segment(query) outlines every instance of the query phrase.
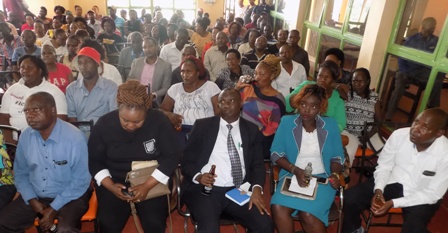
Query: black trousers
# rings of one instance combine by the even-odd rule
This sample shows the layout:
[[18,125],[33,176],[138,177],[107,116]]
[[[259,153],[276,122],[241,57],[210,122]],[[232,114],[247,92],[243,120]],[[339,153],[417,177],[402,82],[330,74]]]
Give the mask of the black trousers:
[[0,188],[0,211],[7,205],[11,202],[15,195],[17,191],[14,185],[1,185]]
[[198,233],[220,233],[219,221],[220,217],[223,213],[234,218],[236,220],[243,226],[248,229],[248,233],[270,233],[274,232],[273,224],[271,218],[267,214],[261,215],[255,205],[253,205],[251,210],[248,209],[250,203],[240,206],[232,201],[225,197],[225,193],[233,188],[223,187],[218,187],[214,186],[210,196],[201,195],[202,185],[191,184],[184,192],[182,196],[182,200],[187,206],[192,215],[193,219],[198,222]]
[[[372,177],[366,182],[349,189],[345,192],[344,203],[344,214],[342,232],[345,233],[350,233],[357,229],[361,226],[361,219],[360,212],[371,207],[371,200],[374,194],[374,178]],[[403,226],[401,232],[404,233],[428,233],[430,232],[426,229],[428,224],[441,204],[442,200],[440,200],[434,204],[426,204],[402,208],[403,214]],[[392,199],[403,197],[403,186],[398,183],[386,185],[383,195],[386,201]]]
[[[7,205],[4,209],[0,211],[0,232],[5,233],[23,233],[28,228],[32,226],[36,217],[36,213],[32,209],[30,205],[27,205],[20,195],[16,200]],[[89,201],[92,193],[92,189],[88,189],[81,197],[66,204],[59,210],[56,217],[58,220],[58,233],[73,232],[80,232],[81,228],[81,224],[80,220],[88,208]],[[38,200],[48,205],[54,200],[49,198],[39,198]]]
[[[121,233],[131,213],[130,203],[117,198],[114,194],[109,191],[102,186],[97,187],[98,211],[97,215],[99,222],[99,231],[103,233]],[[136,209],[144,232],[159,233],[165,233],[166,220],[168,215],[167,195],[147,200],[139,203],[135,203]]]

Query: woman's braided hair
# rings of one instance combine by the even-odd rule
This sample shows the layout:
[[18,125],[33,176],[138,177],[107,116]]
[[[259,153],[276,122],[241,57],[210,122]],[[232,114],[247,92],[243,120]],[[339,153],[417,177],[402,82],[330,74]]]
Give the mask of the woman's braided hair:
[[260,61],[260,65],[262,63],[268,65],[272,74],[274,74],[274,79],[276,79],[280,74],[281,70],[281,66],[280,61],[282,60],[278,57],[272,54],[268,54],[264,59],[265,60]]
[[151,108],[152,101],[150,96],[147,92],[147,88],[141,84],[136,80],[129,80],[125,83],[121,84],[118,88],[117,96],[117,100],[118,106],[123,105],[133,108],[139,108],[147,110]]

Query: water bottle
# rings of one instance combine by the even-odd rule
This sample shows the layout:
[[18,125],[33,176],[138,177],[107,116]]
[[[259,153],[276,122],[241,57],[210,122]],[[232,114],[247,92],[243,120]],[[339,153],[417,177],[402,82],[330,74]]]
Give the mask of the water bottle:
[[312,176],[312,164],[310,161],[304,170],[304,173],[306,181],[306,182],[308,185],[310,181]]
[[[210,185],[212,186],[206,186],[204,185],[201,193],[203,193],[201,194],[205,196],[209,196],[211,195],[212,187],[214,186]],[[208,172],[212,175],[215,175],[215,170],[216,166],[214,165],[212,165],[210,171]]]

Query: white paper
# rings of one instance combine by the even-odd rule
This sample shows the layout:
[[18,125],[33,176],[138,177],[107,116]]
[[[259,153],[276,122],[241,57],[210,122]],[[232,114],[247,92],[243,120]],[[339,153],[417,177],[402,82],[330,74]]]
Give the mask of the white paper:
[[302,194],[309,196],[313,196],[315,188],[315,187],[317,184],[317,179],[313,177],[312,178],[310,181],[308,186],[306,187],[300,187],[297,181],[297,179],[295,175],[291,178],[291,183],[289,188],[289,192],[290,191]]
[[251,185],[250,183],[246,182],[239,187],[240,191],[244,191],[245,192],[250,196],[251,196],[252,192],[249,191],[249,189]]

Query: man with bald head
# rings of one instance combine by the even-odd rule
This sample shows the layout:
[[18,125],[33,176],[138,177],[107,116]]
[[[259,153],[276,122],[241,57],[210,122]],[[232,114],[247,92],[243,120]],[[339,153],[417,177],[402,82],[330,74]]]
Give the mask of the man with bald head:
[[[262,154],[261,134],[256,125],[240,117],[240,113],[242,106],[242,100],[239,92],[232,88],[227,88],[220,93],[218,99],[218,106],[220,110],[220,116],[217,116],[196,120],[181,161],[182,173],[185,177],[182,187],[184,191],[183,198],[193,217],[198,224],[198,233],[219,233],[219,217],[223,214],[237,219],[251,233],[270,233],[274,232],[273,226],[269,211],[263,200],[262,187],[265,182],[265,171]],[[249,203],[240,206],[224,196],[228,191],[240,186],[245,182],[249,183],[252,194]],[[204,186],[212,187],[211,193],[208,197],[200,193]],[[216,165],[215,175],[209,173],[211,165]]]
[[214,82],[217,78],[220,71],[222,69],[227,67],[225,56],[225,52],[226,53],[228,49],[228,45],[229,41],[227,35],[223,32],[221,31],[216,34],[216,45],[212,46],[205,54],[204,59],[204,65],[206,69],[210,72],[210,79]]
[[417,116],[410,128],[404,128],[395,130],[387,141],[380,155],[374,176],[364,183],[347,190],[344,201],[343,233],[362,232],[360,213],[365,209],[370,209],[375,216],[381,216],[388,212],[390,208],[403,208],[403,222],[402,233],[430,233],[426,228],[428,224],[440,205],[448,187],[448,139],[444,136],[447,128],[448,116],[446,112],[438,107],[426,110]]
[[23,232],[33,225],[34,220],[38,217],[41,230],[45,233],[53,224],[54,219],[58,219],[58,232],[79,232],[81,228],[80,219],[87,210],[90,197],[92,192],[89,186],[91,178],[88,168],[88,155],[86,138],[82,132],[70,124],[57,118],[57,111],[55,101],[52,95],[46,92],[38,92],[27,97],[23,110],[29,127],[22,131],[18,145],[14,165],[14,176],[16,189],[21,195],[3,209],[0,213],[0,232]]
[[241,64],[244,65],[248,65],[251,69],[255,70],[256,67],[260,61],[264,60],[264,59],[269,53],[267,49],[267,39],[263,36],[261,36],[256,39],[255,44],[255,48],[251,51],[248,52],[244,54],[241,60]]
[[[419,83],[426,86],[429,77],[431,72],[431,68],[399,57],[398,63],[399,69],[395,76],[395,88],[391,96],[388,106],[385,118],[387,120],[391,120],[400,100],[404,93],[406,88],[410,81]],[[409,47],[431,53],[433,53],[439,38],[433,34],[436,27],[436,21],[433,17],[429,17],[422,20],[421,31],[407,38],[403,44],[403,46]],[[441,92],[443,85],[444,73],[438,73],[427,104],[428,108],[435,107],[440,107],[440,102]]]
[[304,67],[300,64],[292,60],[292,48],[286,44],[281,47],[280,46],[279,55],[281,59],[281,70],[280,74],[276,79],[272,81],[271,85],[278,91],[282,93],[285,97],[289,95],[300,83],[307,80],[306,72]]

